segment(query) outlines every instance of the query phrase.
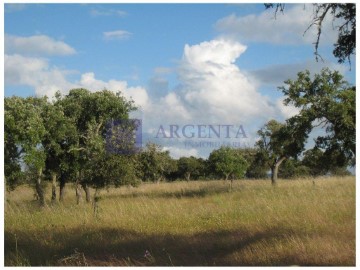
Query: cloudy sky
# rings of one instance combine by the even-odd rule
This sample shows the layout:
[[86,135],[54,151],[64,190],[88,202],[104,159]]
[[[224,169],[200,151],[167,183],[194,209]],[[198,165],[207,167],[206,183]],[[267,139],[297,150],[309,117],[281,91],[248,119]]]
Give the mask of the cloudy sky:
[[[336,33],[333,29],[337,22],[329,20],[324,23],[319,52],[325,62],[316,62],[314,56],[315,27],[304,33],[312,19],[313,10],[311,5],[286,5],[285,13],[274,16],[274,10],[266,10],[262,4],[42,4],[5,4],[5,53],[4,57],[5,77],[4,96],[52,95],[59,90],[66,95],[71,88],[83,87],[95,92],[105,88],[114,91],[121,91],[126,98],[132,98],[140,109],[132,115],[143,120],[143,142],[152,141],[162,145],[175,157],[193,155],[206,157],[216,144],[228,142],[243,146],[252,145],[256,139],[256,131],[271,118],[282,121],[296,113],[296,109],[283,106],[281,93],[276,89],[287,79],[296,77],[297,72],[307,69],[314,73],[326,66],[340,71],[350,83],[355,83],[355,65],[339,65],[332,55],[332,46],[336,41]],[[201,138],[210,132],[209,124],[221,130],[220,138]],[[163,138],[171,136],[171,124],[173,131],[178,131],[179,138]],[[226,128],[231,125],[231,139],[226,138]],[[241,126],[241,136],[235,138]],[[193,133],[194,139],[185,137]]]

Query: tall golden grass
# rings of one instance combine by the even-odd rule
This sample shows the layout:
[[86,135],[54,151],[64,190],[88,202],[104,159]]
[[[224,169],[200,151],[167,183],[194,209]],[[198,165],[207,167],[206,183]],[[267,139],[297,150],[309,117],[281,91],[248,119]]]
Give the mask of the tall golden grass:
[[98,208],[95,213],[92,204],[83,203],[76,206],[75,193],[69,185],[64,203],[49,204],[45,209],[40,209],[33,199],[33,191],[24,185],[6,196],[5,211],[5,265],[96,265],[112,265],[123,266],[127,265],[176,266],[278,266],[287,265],[320,266],[355,266],[355,177],[344,178],[325,178],[313,180],[280,180],[276,187],[272,187],[269,180],[242,180],[234,181],[233,192],[229,192],[228,183],[221,181],[180,182],[155,184],[144,184],[137,188],[124,187],[102,191]]

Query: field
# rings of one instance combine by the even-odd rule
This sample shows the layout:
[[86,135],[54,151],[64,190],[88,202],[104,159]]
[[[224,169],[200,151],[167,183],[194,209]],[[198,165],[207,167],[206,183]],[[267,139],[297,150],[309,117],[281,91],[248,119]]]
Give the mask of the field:
[[284,266],[292,265],[311,266],[355,266],[355,176],[344,178],[323,178],[314,180],[280,180],[276,187],[272,187],[269,180],[235,180],[232,192],[228,191],[228,183],[221,181],[182,182],[153,184],[144,184],[137,188],[126,187],[102,191],[98,209],[94,212],[93,206],[84,202],[77,206],[75,202],[75,192],[70,184],[67,188],[67,196],[64,203],[49,204],[45,209],[40,209],[33,197],[33,190],[25,186],[20,187],[13,192],[6,194],[5,213],[5,266],[17,265],[48,266],[52,265],[133,266]]

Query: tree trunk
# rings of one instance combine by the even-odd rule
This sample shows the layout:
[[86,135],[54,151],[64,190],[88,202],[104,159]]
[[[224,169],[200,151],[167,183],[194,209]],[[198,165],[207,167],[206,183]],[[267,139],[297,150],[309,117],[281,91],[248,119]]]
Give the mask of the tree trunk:
[[93,205],[94,216],[97,217],[98,213],[98,203],[100,199],[100,189],[96,188],[94,196]]
[[233,183],[233,178],[231,178],[230,183],[230,193],[232,191]]
[[35,186],[37,194],[37,195],[39,199],[40,206],[43,207],[44,207],[46,203],[45,202],[45,198],[43,189],[41,185],[42,169],[39,169],[38,176],[36,183],[36,188]]
[[53,173],[52,176],[52,193],[51,200],[53,203],[56,199],[56,183],[57,177],[56,173]]
[[185,175],[187,181],[189,182],[190,181],[191,173],[187,172]]
[[61,176],[60,178],[59,197],[59,201],[62,202],[64,201],[65,191],[65,186],[66,182],[65,177]]
[[76,193],[76,200],[77,204],[81,204],[80,203],[82,199],[81,188],[81,186],[77,181],[75,185]]
[[89,186],[85,183],[83,185],[82,183],[82,188],[84,189],[86,197],[86,202],[89,203],[91,202],[91,197],[90,190]]
[[281,164],[286,158],[287,157],[281,157],[273,166],[271,169],[271,179],[272,185],[276,185],[276,184],[278,177],[278,173],[279,167]]

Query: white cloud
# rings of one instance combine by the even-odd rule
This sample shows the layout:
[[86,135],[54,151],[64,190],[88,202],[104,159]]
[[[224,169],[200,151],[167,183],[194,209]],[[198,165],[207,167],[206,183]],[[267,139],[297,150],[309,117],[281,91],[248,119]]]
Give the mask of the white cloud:
[[169,83],[167,79],[160,77],[156,77],[158,76],[151,78],[148,83],[148,93],[153,99],[157,99],[164,96],[168,93],[169,89]]
[[[151,100],[143,113],[144,130],[149,131],[148,138],[154,138],[157,133],[159,126],[177,125],[182,126],[186,124],[197,125],[201,124],[234,125],[243,125],[245,132],[249,138],[240,142],[253,145],[253,137],[260,126],[272,118],[282,117],[282,113],[275,103],[271,103],[268,97],[261,95],[246,73],[239,69],[235,62],[247,48],[238,42],[222,39],[217,39],[194,45],[185,45],[183,56],[176,70],[180,84],[172,91],[159,98]],[[183,147],[185,138],[173,139],[166,138],[156,142],[164,145],[175,155],[185,155],[190,149]],[[206,157],[213,147],[198,147],[195,152],[187,155],[200,155]],[[223,142],[224,138],[211,140]],[[202,141],[193,137],[192,142]]]
[[145,89],[141,87],[128,87],[127,82],[125,81],[114,80],[114,79],[108,81],[108,82],[96,79],[94,73],[90,72],[88,73],[82,74],[81,78],[78,85],[92,91],[97,91],[105,89],[116,92],[120,91],[126,98],[134,100],[136,105],[143,107],[146,107],[148,102],[148,95]]
[[225,121],[234,123],[243,122],[250,122],[255,118],[274,113],[274,109],[270,106],[266,97],[260,95],[255,87],[248,79],[245,73],[240,70],[234,63],[246,49],[241,43],[228,40],[218,39],[192,46],[186,45],[184,50],[184,54],[179,69],[179,78],[182,84],[181,90],[183,98],[195,119],[202,119],[221,123]]
[[19,55],[5,55],[4,59],[5,73],[5,85],[25,85],[33,87],[37,96],[47,95],[49,97],[53,97],[57,90],[65,94],[71,89],[76,88],[85,88],[91,91],[99,91],[105,89],[116,92],[121,91],[124,96],[129,99],[133,99],[138,106],[146,106],[148,102],[148,96],[146,90],[141,87],[128,87],[127,82],[125,81],[115,80],[103,81],[95,78],[95,74],[91,72],[82,74],[79,81],[75,82],[68,82],[67,75],[72,71],[60,69],[54,66],[50,66],[48,60],[40,58],[31,57],[27,57]]
[[169,151],[170,152],[170,156],[176,159],[180,158],[181,157],[186,157],[195,156],[195,157],[199,156],[198,150],[194,148],[189,149],[185,148],[174,147],[170,146],[171,147],[163,147],[164,152],[165,151]]
[[5,53],[10,54],[18,54],[32,56],[39,56],[62,55],[71,55],[76,53],[76,50],[64,42],[55,40],[45,35],[37,35],[26,37],[5,34]]
[[290,104],[286,106],[284,104],[284,97],[280,98],[276,101],[276,104],[280,111],[282,116],[285,118],[283,119],[287,119],[296,115],[300,112],[300,109]]
[[127,39],[133,34],[129,32],[124,30],[114,30],[116,31],[103,32],[103,36],[105,40],[122,40]]
[[[304,35],[304,33],[311,23],[313,16],[313,6],[300,4],[296,5],[287,5],[283,14],[279,12],[275,18],[273,9],[264,10],[263,12],[258,15],[253,14],[244,16],[238,16],[234,14],[228,16],[217,21],[215,25],[216,30],[226,36],[240,39],[245,42],[253,41],[256,42],[263,42],[283,45],[288,44],[294,45],[301,44],[313,44],[316,40],[317,27],[311,27]],[[333,44],[336,40],[336,32],[333,27],[331,18],[327,16],[323,24],[323,29],[320,42],[323,44]]]
[[66,76],[70,71],[58,69],[57,67],[50,67],[47,59],[31,57],[27,57],[15,54],[16,55],[9,55],[5,54],[4,61],[5,77],[4,75],[5,85],[27,85],[33,87],[37,95],[45,95],[52,97],[57,90],[66,91],[75,86],[66,80]]
[[90,15],[94,17],[105,16],[111,16],[124,17],[128,14],[125,11],[114,9],[95,8],[97,9],[94,8],[90,10]]

